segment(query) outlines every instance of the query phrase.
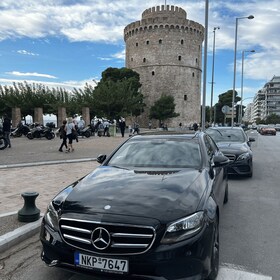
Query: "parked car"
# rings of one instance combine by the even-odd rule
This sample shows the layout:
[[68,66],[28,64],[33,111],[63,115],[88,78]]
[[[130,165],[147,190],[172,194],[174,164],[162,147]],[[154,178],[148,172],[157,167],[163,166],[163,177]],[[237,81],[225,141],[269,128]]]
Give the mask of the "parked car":
[[91,173],[67,187],[52,200],[42,221],[40,237],[43,247],[42,258],[48,265],[66,268],[76,272],[87,273],[98,279],[185,279],[189,277],[198,277],[194,279],[215,279],[218,272],[219,262],[219,219],[222,213],[223,204],[228,201],[228,185],[226,167],[229,161],[219,150],[212,138],[202,132],[188,134],[160,132],[132,136],[113,152],[110,156],[100,155],[97,161],[102,164]]
[[262,127],[260,130],[260,134],[263,135],[276,135],[276,129],[274,127],[266,126],[267,127]]
[[247,135],[241,127],[211,127],[206,130],[206,133],[210,135],[214,140],[223,154],[229,158],[230,162],[228,166],[228,174],[233,175],[245,175],[252,178],[253,172],[253,154],[251,148],[251,142],[255,141],[255,138],[246,136]]

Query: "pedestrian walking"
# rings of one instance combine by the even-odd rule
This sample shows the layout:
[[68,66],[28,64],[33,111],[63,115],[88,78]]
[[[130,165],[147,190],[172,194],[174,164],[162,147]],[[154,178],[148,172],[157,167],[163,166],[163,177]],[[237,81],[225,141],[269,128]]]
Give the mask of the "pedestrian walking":
[[78,141],[78,126],[77,115],[74,115],[72,119],[74,126],[75,130],[71,133],[73,134],[72,136],[73,140],[75,139],[77,143]]
[[131,134],[135,134],[135,133],[139,134],[140,132],[140,127],[138,123],[136,122],[134,122],[133,127],[133,133]]
[[67,122],[68,121],[64,120],[62,125],[61,126],[59,130],[60,135],[60,139],[62,139],[62,141],[61,145],[59,149],[60,152],[63,152],[63,146],[65,146],[66,150],[68,149],[67,142],[67,137],[65,127],[67,123]]
[[73,145],[72,143],[74,138],[75,140],[75,131],[76,133],[74,122],[73,124],[73,120],[70,116],[70,118],[68,118],[67,123],[65,126],[66,136],[68,140],[68,147],[66,151],[69,152],[71,151],[72,153],[74,150]]
[[121,132],[122,137],[124,137],[125,129],[126,127],[125,118],[121,117],[119,121],[119,125]]
[[3,131],[4,137],[7,141],[9,149],[10,148],[11,148],[10,136],[11,130],[11,120],[12,119],[8,118],[7,114],[4,114],[3,119]]

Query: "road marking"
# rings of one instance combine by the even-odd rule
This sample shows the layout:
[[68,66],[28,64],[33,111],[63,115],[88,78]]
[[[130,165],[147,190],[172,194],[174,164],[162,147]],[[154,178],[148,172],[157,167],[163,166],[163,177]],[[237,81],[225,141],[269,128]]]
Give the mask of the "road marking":
[[215,280],[272,280],[272,277],[259,274],[257,274],[250,272],[238,269],[233,266],[234,267],[222,267],[222,265],[219,269],[219,273],[217,279]]

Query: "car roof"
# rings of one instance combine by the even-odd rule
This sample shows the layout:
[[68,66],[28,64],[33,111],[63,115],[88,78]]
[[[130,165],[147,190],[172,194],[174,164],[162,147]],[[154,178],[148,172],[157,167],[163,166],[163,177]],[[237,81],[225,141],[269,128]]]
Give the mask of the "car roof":
[[229,129],[236,130],[243,130],[243,128],[241,127],[210,127],[206,129],[208,130],[212,129],[217,130],[226,130],[224,129],[229,130]]
[[137,135],[133,135],[131,138],[135,139],[139,139],[139,140],[143,139],[158,138],[158,139],[179,138],[191,140],[192,139],[198,139],[203,134],[205,134],[203,132],[199,132],[187,131],[182,132],[178,131],[153,131],[151,132],[147,131],[149,132],[144,132]]

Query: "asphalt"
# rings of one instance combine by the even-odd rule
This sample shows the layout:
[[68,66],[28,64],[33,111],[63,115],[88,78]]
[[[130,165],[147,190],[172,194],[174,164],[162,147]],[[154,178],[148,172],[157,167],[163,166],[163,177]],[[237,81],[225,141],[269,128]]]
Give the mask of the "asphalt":
[[[129,137],[127,133],[123,139],[120,135],[113,137],[101,137],[93,136],[89,138],[79,138],[79,142],[74,142],[75,151],[71,153],[61,152],[58,151],[61,141],[58,137],[52,140],[42,139],[36,139],[30,140],[23,136],[19,138],[11,138],[12,147],[4,150],[0,150],[0,195],[1,199],[0,204],[0,253],[20,242],[39,232],[42,217],[50,201],[58,192],[69,184],[89,173],[99,165],[96,161],[96,157],[100,154],[108,154]],[[26,192],[36,192],[39,194],[35,201],[35,205],[40,211],[40,217],[36,222],[25,223],[18,221],[18,211],[22,209],[24,205],[24,199],[21,195]]]

